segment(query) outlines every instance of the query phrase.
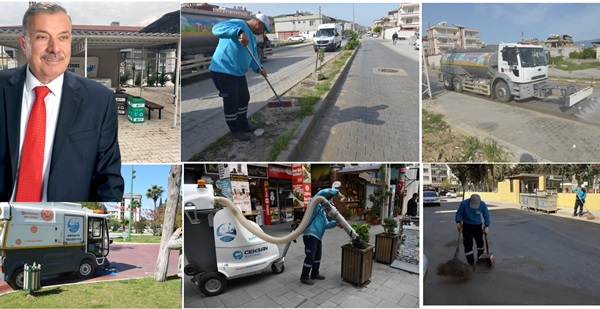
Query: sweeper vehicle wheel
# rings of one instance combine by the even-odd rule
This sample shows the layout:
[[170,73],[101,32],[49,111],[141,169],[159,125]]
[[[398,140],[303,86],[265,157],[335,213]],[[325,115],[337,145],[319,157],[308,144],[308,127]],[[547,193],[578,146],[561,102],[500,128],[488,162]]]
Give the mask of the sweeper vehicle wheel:
[[[283,263],[276,263],[278,262],[271,264],[271,269],[274,274],[280,274],[284,272],[285,267]],[[279,264],[280,266],[277,265]]]
[[217,272],[209,272],[202,274],[198,274],[195,280],[199,288],[202,293],[208,296],[213,296],[221,294],[227,286],[227,281],[225,277],[221,274]]

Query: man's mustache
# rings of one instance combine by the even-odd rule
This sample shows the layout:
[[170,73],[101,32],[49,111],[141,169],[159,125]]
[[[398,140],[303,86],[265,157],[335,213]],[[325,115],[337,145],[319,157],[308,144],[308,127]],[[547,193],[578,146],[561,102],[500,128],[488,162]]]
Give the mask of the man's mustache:
[[44,60],[64,60],[65,58],[65,56],[61,54],[50,53],[46,53],[41,56],[41,58]]

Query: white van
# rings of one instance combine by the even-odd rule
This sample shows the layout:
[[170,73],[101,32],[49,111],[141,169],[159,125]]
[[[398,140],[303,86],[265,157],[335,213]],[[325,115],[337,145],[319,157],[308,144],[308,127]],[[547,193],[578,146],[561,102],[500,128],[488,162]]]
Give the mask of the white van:
[[324,49],[327,51],[335,51],[336,49],[341,47],[342,35],[342,30],[340,25],[335,23],[329,23],[327,24],[322,24],[318,26],[317,31],[315,35],[313,44],[315,52],[320,49]]
[[89,278],[93,275],[96,268],[103,267],[108,263],[107,256],[109,252],[110,241],[106,215],[96,213],[78,204],[66,203],[0,203],[0,278],[11,285],[15,289],[22,289],[24,280],[24,264],[41,264],[41,276],[61,273],[74,272],[81,278]]

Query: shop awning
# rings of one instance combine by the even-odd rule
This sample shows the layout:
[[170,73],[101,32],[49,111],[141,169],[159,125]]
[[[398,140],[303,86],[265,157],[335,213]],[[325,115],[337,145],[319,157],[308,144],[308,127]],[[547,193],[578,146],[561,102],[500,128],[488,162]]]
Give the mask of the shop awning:
[[372,164],[374,165],[366,166],[360,166],[345,168],[344,169],[337,172],[338,176],[340,174],[360,174],[364,172],[376,172],[380,170],[381,164]]

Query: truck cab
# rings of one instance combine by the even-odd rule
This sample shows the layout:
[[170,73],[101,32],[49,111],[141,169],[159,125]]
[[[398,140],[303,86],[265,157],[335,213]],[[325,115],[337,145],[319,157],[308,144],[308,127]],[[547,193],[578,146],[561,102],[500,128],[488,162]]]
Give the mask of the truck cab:
[[498,55],[498,72],[509,77],[512,82],[519,84],[541,81],[548,79],[548,61],[543,46],[516,44],[500,44]]
[[95,269],[106,266],[108,262],[107,257],[110,250],[110,244],[107,215],[96,213],[78,204],[66,203],[0,203],[0,278],[7,282],[15,289],[23,289],[24,273],[24,265],[41,264],[41,276],[74,272],[81,278],[86,279],[93,275]]

